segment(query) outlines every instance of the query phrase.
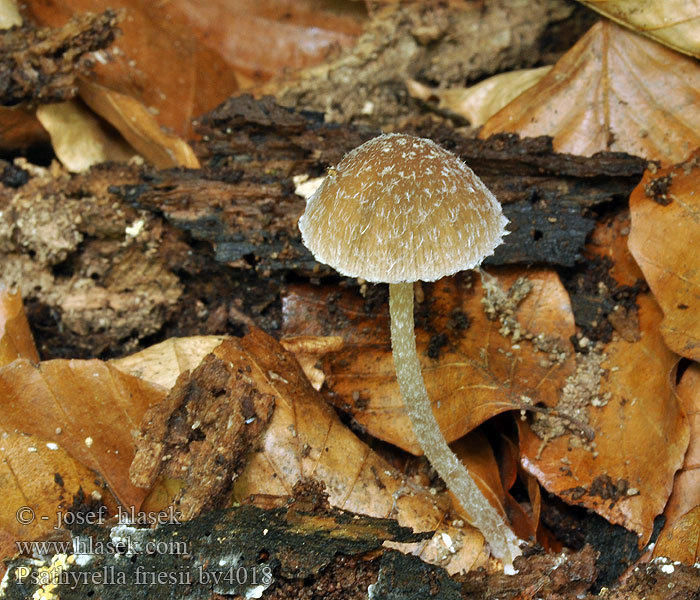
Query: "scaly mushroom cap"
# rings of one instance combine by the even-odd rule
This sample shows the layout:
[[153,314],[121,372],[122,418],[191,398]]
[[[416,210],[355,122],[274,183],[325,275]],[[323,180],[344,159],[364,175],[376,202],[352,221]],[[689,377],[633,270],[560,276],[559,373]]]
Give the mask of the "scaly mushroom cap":
[[508,220],[503,216],[500,204],[477,176],[457,157],[430,140],[402,134],[385,134],[369,141],[348,153],[328,175],[315,193],[308,199],[306,209],[299,222],[304,243],[318,261],[328,264],[342,274],[375,282],[397,283],[421,280],[431,281],[478,266],[502,241]]

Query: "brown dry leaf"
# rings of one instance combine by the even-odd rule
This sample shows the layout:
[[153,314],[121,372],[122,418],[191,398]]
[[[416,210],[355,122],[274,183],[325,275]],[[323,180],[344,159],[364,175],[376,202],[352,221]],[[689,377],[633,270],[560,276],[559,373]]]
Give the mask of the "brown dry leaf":
[[15,430],[33,435],[47,442],[55,442],[77,461],[102,475],[112,491],[123,505],[138,507],[145,495],[145,491],[132,486],[127,473],[134,454],[132,431],[137,430],[146,408],[166,397],[163,389],[123,373],[110,365],[97,360],[54,360],[35,365],[25,359],[19,359],[0,369],[0,397],[3,427],[10,431]]
[[[250,367],[260,392],[272,395],[277,399],[275,411],[261,443],[262,449],[252,455],[251,462],[236,482],[233,494],[241,500],[252,494],[268,496],[288,496],[299,478],[314,477],[324,481],[329,488],[331,505],[371,516],[396,517],[419,532],[439,528],[439,532],[429,543],[413,547],[421,556],[446,565],[453,572],[485,565],[487,557],[481,535],[473,529],[446,521],[449,502],[441,495],[434,495],[418,484],[404,478],[345,427],[303,376],[298,364],[282,346],[257,329],[243,340],[230,339],[239,353],[233,364]],[[218,346],[218,336],[178,339],[173,349],[164,343],[114,363],[147,380],[152,376],[159,382],[168,383],[178,366],[178,358],[186,354],[188,364],[200,363],[211,343]],[[160,509],[169,504],[183,488],[182,481],[166,478],[157,482],[144,503],[151,510]],[[296,341],[292,338],[285,343],[298,350],[312,346],[318,349],[337,344],[336,340],[306,338]]]
[[451,573],[485,565],[486,555],[482,537],[476,530],[454,521],[460,514],[448,512],[449,503],[443,494],[432,494],[422,486],[406,478],[376,454],[341,423],[336,414],[306,380],[296,360],[274,340],[257,329],[239,341],[241,361],[250,365],[260,389],[276,397],[276,407],[268,428],[263,434],[259,450],[252,455],[247,468],[237,480],[234,489],[235,498],[242,500],[251,495],[289,496],[296,481],[306,478],[314,478],[325,482],[331,506],[375,517],[396,517],[401,525],[412,527],[416,531],[438,530],[432,541],[410,547],[424,559],[445,566]]
[[[489,502],[496,508],[501,516],[506,519],[506,512],[505,507],[506,499],[500,475],[499,468],[492,449],[487,438],[482,431],[476,430],[449,445],[457,457],[465,464],[469,465],[469,471],[475,482]],[[448,491],[455,505],[456,503],[452,493]]]
[[630,214],[625,211],[610,219],[600,221],[593,233],[590,240],[589,246],[584,253],[584,258],[602,258],[609,262],[609,275],[621,286],[633,286],[644,280],[644,276],[628,247],[628,243],[631,236],[631,225]]
[[478,136],[483,139],[500,132],[514,132],[524,137],[553,136],[554,149],[558,152],[589,156],[600,151],[619,151],[669,164],[684,160],[691,151],[700,146],[700,66],[695,60],[678,54],[654,42],[607,21],[600,21],[562,57],[539,83],[527,90],[488,121]]
[[33,362],[39,362],[39,358],[25,313],[20,292],[12,294],[0,284],[0,367],[8,364],[18,358],[25,358]]
[[505,494],[506,512],[515,532],[520,539],[527,540],[535,537],[538,532],[539,518],[541,505],[540,500],[540,488],[535,478],[523,470],[520,464],[520,451],[518,446],[506,436],[502,436],[501,439],[499,468],[504,489],[509,490],[514,486],[518,477],[525,483],[530,502],[530,510],[528,511],[506,490]]
[[184,486],[184,481],[179,478],[164,478],[159,479],[151,488],[141,505],[142,512],[158,512],[162,510],[167,510],[174,504],[175,500],[182,490]]
[[147,160],[159,168],[164,169],[174,167],[199,168],[199,162],[190,146],[181,138],[163,131],[155,118],[141,102],[132,97],[115,91],[82,78],[79,82],[79,96],[92,110],[114,126],[131,145],[135,149]]
[[8,29],[14,26],[20,26],[22,23],[22,19],[17,8],[17,6],[14,0],[0,0],[0,29]]
[[[565,388],[561,401],[579,407],[576,413],[579,421],[587,421],[595,436],[592,441],[553,422],[530,425],[520,422],[522,464],[546,489],[572,504],[582,505],[595,511],[611,522],[621,525],[640,534],[642,544],[650,537],[655,516],[661,513],[671,491],[674,473],[681,466],[688,442],[689,432],[687,420],[675,396],[672,382],[677,357],[667,349],[659,332],[661,312],[648,292],[637,296],[639,332],[632,343],[615,334],[611,342],[591,348],[588,354],[577,355],[578,369]],[[624,238],[625,220],[613,220],[613,234],[607,223],[600,223],[588,252],[610,257],[616,265],[627,265],[636,269],[628,258],[625,243],[618,242],[605,246],[601,241],[614,235]],[[623,267],[612,273],[626,281],[634,276]]]
[[290,336],[280,340],[281,345],[287,350],[295,355],[307,378],[312,385],[316,390],[320,390],[325,382],[325,375],[320,362],[322,357],[327,354],[332,352],[336,352],[342,349],[344,343],[342,338],[338,336]]
[[[486,420],[504,411],[526,408],[534,402],[555,403],[561,385],[574,368],[570,338],[575,331],[568,295],[555,272],[535,268],[526,273],[508,269],[497,271],[495,277],[484,275],[490,295],[485,299],[484,286],[478,274],[463,274],[423,287],[425,299],[416,311],[417,348],[433,410],[447,440],[456,440]],[[338,407],[349,412],[370,434],[416,454],[421,453],[403,405],[396,379],[391,352],[387,301],[367,303],[353,293],[309,286],[291,287],[283,302],[285,333],[339,335],[345,340],[344,348],[323,360],[330,400]],[[485,311],[484,301],[494,320],[490,320]]]
[[188,370],[192,370],[200,364],[203,358],[219,346],[227,336],[211,335],[209,336],[192,336],[184,338],[171,338],[134,354],[109,361],[111,365],[124,372],[169,390],[174,386],[179,375]]
[[673,526],[680,517],[700,503],[700,365],[693,363],[688,367],[679,384],[677,391],[680,403],[689,418],[690,440],[682,469],[676,474],[672,493],[665,508],[666,526]]
[[55,154],[64,166],[71,172],[81,172],[89,169],[92,165],[107,161],[126,162],[135,155],[135,151],[115,132],[111,131],[89,110],[80,102],[72,100],[68,102],[40,106],[36,113],[38,120],[49,133]]
[[[187,138],[193,134],[191,123],[193,118],[213,108],[238,89],[236,75],[220,56],[195,40],[188,25],[173,17],[168,3],[144,2],[137,0],[65,0],[61,2],[28,2],[22,6],[25,17],[42,26],[56,27],[65,24],[72,15],[88,12],[98,13],[107,9],[125,9],[125,15],[119,26],[123,33],[107,51],[97,53],[93,82],[125,95],[138,102],[154,114],[159,125],[166,127],[176,135]],[[134,110],[125,113],[134,117]]]
[[438,107],[465,117],[475,127],[483,125],[486,121],[523,92],[537,83],[551,70],[551,65],[537,68],[517,70],[499,74],[488,78],[470,87],[445,89],[431,88],[413,80],[408,80],[406,84],[410,95],[426,101],[436,98],[439,102]]
[[[212,336],[193,336],[185,338],[172,338],[129,356],[111,360],[110,363],[122,371],[159,385],[169,390],[174,386],[178,376],[185,371],[196,368],[204,357],[215,349],[227,336],[210,335]],[[325,375],[318,365],[320,358],[327,353],[339,350],[343,343],[342,339],[337,337],[301,336],[284,338],[280,342],[283,347],[295,355],[308,379],[316,389],[320,389],[325,379]]]
[[700,233],[700,152],[696,152],[689,161],[654,173],[648,170],[630,198],[632,225],[629,241],[629,246],[664,314],[661,330],[666,344],[678,354],[700,361],[700,254],[696,251]]
[[288,68],[296,69],[314,65],[326,59],[329,53],[343,47],[351,46],[360,32],[367,13],[363,3],[308,0],[239,0],[232,2],[225,0],[170,0],[168,11],[186,21],[193,34],[199,38],[200,42],[221,55],[240,77],[241,73],[251,82],[264,81]]
[[660,2],[653,0],[579,0],[585,5],[617,22],[681,52],[700,58],[700,3],[696,0],[667,0]]
[[690,565],[694,565],[700,561],[700,504],[679,518],[669,527],[665,527],[656,543],[653,553],[654,557],[664,557]]
[[15,541],[38,540],[56,532],[53,528],[61,526],[56,513],[63,513],[72,508],[74,501],[82,492],[90,502],[90,495],[106,504],[107,509],[103,516],[114,513],[116,505],[93,471],[76,460],[59,445],[33,436],[5,431],[0,428],[0,529],[0,558],[10,557],[18,553]]
[[47,142],[49,138],[48,134],[41,125],[35,115],[35,111],[20,106],[6,107],[2,106],[0,110],[0,150],[6,152],[15,152],[19,149],[24,149]]

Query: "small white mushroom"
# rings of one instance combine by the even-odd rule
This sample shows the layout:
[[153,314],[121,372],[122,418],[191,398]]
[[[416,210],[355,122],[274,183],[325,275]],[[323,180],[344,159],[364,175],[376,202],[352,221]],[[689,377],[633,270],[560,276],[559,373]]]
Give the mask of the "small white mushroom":
[[507,221],[497,200],[478,177],[456,156],[430,140],[402,134],[385,134],[369,141],[348,153],[309,199],[299,223],[303,241],[318,261],[329,265],[344,275],[369,281],[389,283],[392,349],[398,383],[417,439],[427,458],[471,517],[471,523],[482,532],[495,556],[508,568],[520,552],[517,538],[478,488],[467,470],[449,448],[434,416],[424,383],[416,350],[413,317],[414,292],[413,281],[431,281],[478,266],[502,241]]

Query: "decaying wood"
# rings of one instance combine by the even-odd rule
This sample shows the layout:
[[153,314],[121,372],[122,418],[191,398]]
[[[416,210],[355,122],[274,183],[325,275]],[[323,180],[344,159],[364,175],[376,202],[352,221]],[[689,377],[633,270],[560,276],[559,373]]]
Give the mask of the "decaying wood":
[[352,48],[321,65],[294,73],[286,79],[274,81],[264,89],[279,98],[282,104],[323,112],[330,121],[382,124],[391,123],[411,112],[404,80],[411,78],[443,85],[459,85],[496,72],[533,65],[543,59],[543,39],[555,29],[577,9],[574,4],[557,0],[493,0],[488,2],[462,3],[384,3],[369,21],[367,29]]
[[11,106],[24,102],[34,102],[45,103],[66,101],[77,94],[76,80],[79,75],[86,72],[92,67],[94,60],[89,54],[107,47],[115,40],[118,17],[114,10],[108,10],[98,15],[88,13],[76,16],[64,26],[59,28],[37,28],[31,25],[0,31],[0,106]]
[[[270,97],[257,101],[245,96],[227,101],[200,121],[203,138],[197,149],[204,166],[199,170],[161,170],[133,165],[103,165],[81,175],[70,175],[55,169],[48,171],[21,162],[0,192],[0,258],[4,266],[0,278],[8,285],[21,287],[31,322],[36,324],[40,352],[45,356],[114,355],[136,350],[144,337],[241,332],[248,317],[268,332],[279,328],[279,289],[288,275],[309,279],[335,274],[329,267],[317,264],[301,243],[296,223],[306,203],[294,190],[294,175],[320,176],[347,151],[377,134],[377,130],[324,123],[320,115],[281,108]],[[626,198],[642,174],[645,161],[620,154],[601,154],[588,158],[554,154],[547,138],[520,140],[512,135],[483,141],[467,138],[430,120],[405,125],[407,132],[435,139],[464,158],[503,202],[512,232],[490,264],[533,263],[573,266],[594,223],[594,209]]]
[[132,482],[142,488],[151,488],[160,475],[184,480],[184,488],[178,495],[174,504],[187,521],[203,511],[217,508],[246,464],[246,458],[271,416],[275,401],[272,395],[260,392],[253,379],[240,368],[234,371],[233,362],[236,358],[237,343],[228,339],[215,352],[208,355],[194,371],[179,379],[165,401],[149,409],[142,422],[142,430],[137,442],[137,451],[129,472]]
[[[153,181],[122,189],[121,194],[144,208],[162,213],[173,225],[214,246],[217,261],[234,265],[248,259],[261,274],[290,270],[305,277],[333,273],[330,268],[317,264],[301,244],[296,224],[304,208],[304,199],[294,193],[290,177],[300,174],[318,175],[356,145],[379,132],[358,131],[351,127],[335,128],[321,122],[318,116],[288,112],[267,98],[257,103],[246,97],[230,100],[204,119],[201,131],[208,139],[206,146],[210,156],[204,172],[158,174]],[[587,210],[597,205],[626,198],[640,177],[647,162],[622,154],[601,154],[588,158],[553,153],[549,138],[520,139],[512,135],[495,136],[485,141],[463,137],[449,128],[426,121],[407,126],[407,132],[431,138],[460,155],[473,168],[504,205],[511,234],[486,264],[541,263],[573,267],[595,222]]]
[[[219,597],[260,597],[268,587],[271,593],[279,585],[286,590],[329,570],[337,560],[355,560],[378,563],[373,567],[360,571],[367,575],[363,582],[364,592],[376,577],[381,555],[389,550],[382,548],[383,541],[416,542],[424,540],[426,536],[399,525],[395,519],[372,518],[323,506],[322,485],[317,482],[305,482],[293,488],[294,495],[282,507],[265,510],[251,504],[208,513],[188,521],[181,521],[177,513],[166,511],[158,528],[138,528],[124,525],[92,527],[88,535],[73,532],[73,542],[89,560],[77,561],[75,555],[47,557],[45,563],[29,558],[18,557],[9,562],[3,598],[38,597],[43,590],[41,576],[50,574],[61,584],[53,586],[52,598],[67,600],[84,598],[87,585],[97,598],[108,600],[136,599],[163,600],[175,597],[192,600]],[[441,584],[455,586],[442,568],[425,565],[417,558],[424,571],[434,572],[433,588],[439,591]]]

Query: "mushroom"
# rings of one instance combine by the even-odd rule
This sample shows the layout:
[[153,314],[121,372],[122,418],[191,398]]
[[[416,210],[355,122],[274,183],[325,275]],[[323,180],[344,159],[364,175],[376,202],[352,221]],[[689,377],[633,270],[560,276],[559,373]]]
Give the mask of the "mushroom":
[[299,222],[303,242],[318,261],[329,265],[342,274],[372,282],[389,282],[392,351],[399,387],[418,442],[429,461],[468,514],[470,523],[481,531],[495,556],[508,568],[519,553],[519,541],[477,486],[467,470],[450,449],[434,416],[424,382],[416,350],[413,309],[414,299],[413,282],[433,281],[460,271],[476,268],[502,241],[507,221],[497,200],[476,175],[457,157],[430,140],[403,134],[385,134],[370,140],[348,153],[307,201],[306,209]]

